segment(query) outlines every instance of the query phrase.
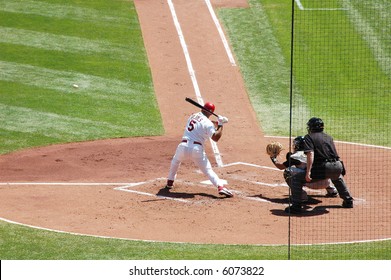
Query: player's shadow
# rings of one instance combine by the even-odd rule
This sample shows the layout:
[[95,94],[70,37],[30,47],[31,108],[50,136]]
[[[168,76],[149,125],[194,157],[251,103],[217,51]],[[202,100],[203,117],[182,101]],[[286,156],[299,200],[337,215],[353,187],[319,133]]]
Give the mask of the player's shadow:
[[308,195],[308,199],[305,203],[304,201],[304,204],[309,205],[315,205],[321,203],[322,201],[317,199],[313,196]]
[[342,205],[324,205],[320,206],[317,206],[313,208],[316,209],[320,209],[318,210],[327,209],[336,209],[343,208]]
[[[265,200],[274,203],[285,204],[289,204],[289,197],[281,198],[273,198],[267,197],[263,195],[255,195],[253,196],[249,196],[251,197],[264,199]],[[315,205],[321,203],[322,201],[317,199],[312,196],[308,196],[308,200],[304,202],[303,203],[303,204],[308,205]]]
[[269,211],[274,215],[279,216],[284,216],[289,217],[287,216],[304,217],[317,216],[327,214],[330,212],[325,208],[327,207],[315,207],[311,209],[310,207],[306,206],[304,206],[302,212],[298,213],[293,213],[285,212],[285,210],[283,209],[273,209]]
[[217,199],[226,198],[224,197],[219,197],[211,194],[203,193],[197,193],[179,192],[170,190],[164,187],[165,188],[160,189],[156,195],[165,197],[181,199],[191,199],[197,197],[195,196],[209,197],[207,198]]
[[285,197],[287,198],[274,198],[266,197],[262,195],[256,195],[252,196],[249,196],[255,198],[260,198],[273,203],[284,204],[288,204],[289,202],[289,198]]
[[[286,216],[288,217],[289,215],[294,216],[304,217],[313,216],[323,215],[328,213],[330,212],[326,209],[330,207],[318,206],[317,206],[313,208],[307,205],[315,205],[321,203],[322,201],[317,199],[312,196],[308,196],[308,200],[305,202],[303,202],[303,210],[302,212],[298,214],[290,213],[285,212],[285,209],[274,209],[270,210],[273,215],[280,216]],[[286,205],[284,206],[289,205],[290,201],[289,202],[289,197],[279,198],[272,198],[266,197],[262,195],[255,195],[254,197],[260,198],[271,202]]]

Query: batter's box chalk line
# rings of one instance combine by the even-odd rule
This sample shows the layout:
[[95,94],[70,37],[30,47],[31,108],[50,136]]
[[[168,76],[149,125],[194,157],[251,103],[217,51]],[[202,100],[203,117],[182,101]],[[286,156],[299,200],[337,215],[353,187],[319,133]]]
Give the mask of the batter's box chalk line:
[[[121,186],[114,188],[114,190],[124,191],[130,193],[143,196],[147,196],[164,199],[176,201],[183,203],[194,203],[194,201],[162,195],[154,194],[154,193],[139,191],[132,188],[152,183],[157,181],[166,180],[166,178],[157,178],[155,179],[142,182],[131,183]],[[270,203],[278,205],[281,205],[281,203],[272,202],[272,201],[255,196],[250,196],[242,191],[236,190],[230,188],[230,191],[235,194],[235,196],[245,200],[247,200],[264,203]],[[176,182],[180,182],[182,184],[189,185],[197,187],[204,187],[210,189],[212,184],[209,180],[201,181],[200,184],[195,183],[187,182],[183,180],[176,180]],[[271,184],[267,183],[248,180],[241,180],[257,185],[261,185],[271,187],[288,187],[288,184]],[[365,204],[365,199],[359,198],[354,198],[355,204],[360,205]],[[323,190],[316,190],[305,188],[308,191],[314,193],[321,193]],[[205,199],[203,200],[198,200],[197,203],[203,203],[209,200]],[[223,180],[224,183],[227,184],[227,180]]]
[[254,164],[242,162],[233,162],[235,163],[231,163],[223,165],[222,167],[228,167],[237,165],[241,165],[253,167],[258,168],[270,170],[277,171],[281,171],[280,169],[273,167],[265,166]]
[[[185,199],[177,198],[161,195],[154,194],[152,193],[139,191],[134,189],[136,187],[147,184],[162,180],[166,180],[166,178],[158,178],[142,182],[138,182],[126,184],[122,186],[114,188],[116,190],[123,191],[140,195],[155,197],[186,203],[190,203],[191,201]],[[227,167],[238,165],[242,165],[271,170],[280,171],[279,169],[275,168],[248,163],[240,162],[236,162],[224,165],[223,164],[222,168]],[[249,197],[245,195],[239,191],[230,189],[233,193],[242,198],[254,201],[265,202],[271,202],[264,199],[253,197]],[[206,180],[200,182],[202,186],[210,188],[212,184],[210,180]],[[268,186],[282,186],[279,184],[270,184],[262,182],[258,182],[246,181],[248,182]],[[176,180],[176,182],[180,182],[184,184],[196,185],[191,183],[180,180]],[[222,180],[223,184],[228,184],[227,180]],[[198,202],[206,201],[207,200],[202,200]],[[202,173],[198,169],[197,172]]]
[[151,183],[164,179],[166,178],[155,178],[157,179],[147,181],[134,183],[126,184],[126,185],[114,188],[114,190],[117,190],[132,193],[139,195],[155,197],[161,198],[169,200],[173,200],[186,203],[190,202],[184,199],[176,198],[160,195],[155,194],[147,192],[144,192],[132,189],[132,188],[143,185]]
[[[166,180],[166,178],[155,178],[157,179],[147,180],[149,181],[131,183],[120,186],[113,189],[116,190],[132,193],[137,195],[155,197],[170,200],[177,201],[183,203],[194,203],[194,201],[178,198],[166,196],[138,190],[134,189],[139,186],[150,184],[157,181]],[[248,196],[243,192],[236,190],[231,189],[229,190],[242,199],[259,202],[265,203],[274,203],[270,201],[259,197],[252,197]],[[200,184],[193,183],[182,180],[176,180],[176,182],[180,182],[181,184],[197,186],[198,187],[203,187],[211,189],[212,184],[210,180],[201,181]],[[271,184],[260,182],[255,182],[247,180],[248,184],[249,183],[264,185],[273,187],[276,186],[287,186],[282,184]],[[196,202],[201,203],[209,200],[204,199]],[[224,184],[229,183],[225,180],[222,180]]]
[[[82,187],[97,186],[119,186],[113,189],[135,194],[145,196],[156,197],[169,200],[172,200],[184,203],[194,203],[194,201],[178,198],[165,196],[152,193],[135,190],[134,188],[140,186],[153,183],[158,181],[162,181],[165,183],[166,178],[161,177],[141,182],[120,183],[116,182],[109,183],[107,182],[57,182],[0,182],[0,186],[23,186],[27,185],[34,186],[49,186],[53,187],[64,186]],[[286,183],[281,183],[273,184],[265,182],[255,181],[239,178],[235,178],[235,180],[269,187],[288,187]],[[275,203],[259,197],[247,196],[245,193],[229,188],[237,197],[248,200],[262,202]],[[243,165],[263,169],[275,171],[282,171],[278,169],[244,162],[235,162],[222,166],[222,168],[238,165]],[[181,180],[175,180],[184,184],[211,188],[212,183],[209,180],[201,181],[200,184],[192,183]],[[355,204],[365,204],[365,199],[355,198]],[[222,180],[224,184],[228,184],[227,180]],[[207,200],[196,201],[199,202],[203,202]]]

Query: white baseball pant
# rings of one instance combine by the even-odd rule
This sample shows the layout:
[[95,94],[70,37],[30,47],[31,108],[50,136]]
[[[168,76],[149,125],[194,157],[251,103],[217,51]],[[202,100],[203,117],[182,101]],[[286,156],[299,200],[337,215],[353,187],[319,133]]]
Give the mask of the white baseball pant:
[[212,169],[212,167],[209,161],[202,145],[198,144],[194,144],[191,140],[186,143],[182,142],[178,146],[175,154],[171,162],[171,165],[168,177],[168,180],[174,181],[176,177],[177,172],[181,163],[186,160],[192,160],[208,178],[212,183],[215,187],[223,186],[223,183]]

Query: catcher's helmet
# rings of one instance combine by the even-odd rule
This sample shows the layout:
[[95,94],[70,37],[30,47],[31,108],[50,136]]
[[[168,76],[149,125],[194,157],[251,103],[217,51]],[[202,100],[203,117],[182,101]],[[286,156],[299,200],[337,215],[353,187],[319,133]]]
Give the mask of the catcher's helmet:
[[215,109],[215,105],[210,102],[206,102],[204,105],[205,108],[209,110],[209,111],[213,113]]
[[323,131],[324,127],[324,121],[323,123],[322,119],[316,117],[312,117],[307,123],[307,130],[310,132],[319,132]]
[[304,149],[304,138],[303,136],[300,136],[296,137],[293,141],[294,149],[297,151],[303,151]]

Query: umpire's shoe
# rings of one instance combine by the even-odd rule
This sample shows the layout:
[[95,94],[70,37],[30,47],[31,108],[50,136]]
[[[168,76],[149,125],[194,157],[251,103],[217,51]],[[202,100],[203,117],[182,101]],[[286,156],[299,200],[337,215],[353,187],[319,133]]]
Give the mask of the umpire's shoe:
[[303,209],[301,204],[293,204],[289,206],[283,210],[287,213],[292,214],[299,214],[303,212]]
[[353,201],[352,199],[350,200],[344,200],[342,204],[342,207],[345,208],[353,208]]

